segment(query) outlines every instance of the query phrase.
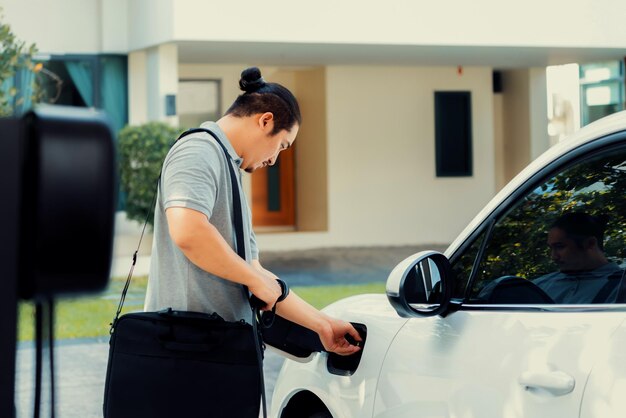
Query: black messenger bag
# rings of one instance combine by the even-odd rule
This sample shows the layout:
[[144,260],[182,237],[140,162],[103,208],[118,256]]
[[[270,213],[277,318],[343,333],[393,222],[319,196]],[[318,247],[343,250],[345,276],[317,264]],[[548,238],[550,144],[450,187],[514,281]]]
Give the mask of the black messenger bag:
[[245,322],[227,322],[217,315],[166,310],[159,312],[132,313],[121,316],[117,322],[111,340],[105,394],[104,417],[244,417],[257,418],[259,414],[260,392],[260,370],[253,327]]
[[[112,327],[103,406],[105,418],[154,418],[163,417],[258,418],[260,404],[263,399],[263,414],[266,415],[261,343],[256,321],[258,314],[257,308],[251,303],[253,324],[248,324],[244,321],[232,322],[226,321],[216,313],[211,314],[168,310],[156,312],[142,312],[120,315],[136,261],[136,252]],[[206,132],[215,137],[225,153],[233,190],[234,212],[237,252],[245,260],[245,243],[243,237],[242,211],[237,179],[226,150],[217,137],[209,131],[202,129],[193,129],[180,136],[200,131]],[[249,297],[248,288],[242,286],[245,297]]]

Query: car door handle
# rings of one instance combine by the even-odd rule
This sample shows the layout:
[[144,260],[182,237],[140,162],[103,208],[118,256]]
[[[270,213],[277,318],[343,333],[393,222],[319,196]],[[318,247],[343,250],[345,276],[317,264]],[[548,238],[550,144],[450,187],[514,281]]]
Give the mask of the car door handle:
[[522,373],[517,382],[529,391],[538,391],[536,390],[546,391],[555,396],[561,396],[572,392],[575,386],[575,379],[568,374],[561,371],[556,371],[552,372],[526,372]]

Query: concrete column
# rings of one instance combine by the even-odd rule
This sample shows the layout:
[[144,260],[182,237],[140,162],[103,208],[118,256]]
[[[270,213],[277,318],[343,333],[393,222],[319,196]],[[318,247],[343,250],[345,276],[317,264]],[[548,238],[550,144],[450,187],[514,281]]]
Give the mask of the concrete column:
[[529,82],[529,94],[530,138],[530,157],[533,161],[550,147],[550,138],[547,129],[548,124],[547,109],[547,88],[546,67],[532,68],[528,70]]
[[494,153],[495,161],[494,168],[495,176],[496,192],[502,189],[506,185],[505,164],[505,149],[504,145],[505,137],[503,122],[503,95],[500,93],[494,93],[493,103],[494,107]]
[[504,181],[508,182],[528,164],[549,148],[549,136],[547,130],[547,93],[545,68],[528,68],[503,71],[503,100],[502,104],[503,136],[503,165]]
[[154,121],[164,121],[174,126],[178,126],[178,116],[166,116],[166,95],[177,95],[178,91],[178,55],[177,46],[173,44],[164,44],[147,50],[147,115],[149,120]]
[[147,54],[145,50],[141,50],[129,53],[128,58],[128,93],[129,125],[136,125],[142,124],[148,121],[148,110],[147,103],[148,99],[147,66]]

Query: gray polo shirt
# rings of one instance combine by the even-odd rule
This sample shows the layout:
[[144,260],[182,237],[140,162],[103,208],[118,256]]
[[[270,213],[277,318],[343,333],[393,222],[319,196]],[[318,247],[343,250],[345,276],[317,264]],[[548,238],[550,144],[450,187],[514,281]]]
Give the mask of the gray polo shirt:
[[[587,304],[592,303],[594,299],[609,280],[614,280],[618,284],[621,277],[622,271],[617,264],[610,262],[594,270],[581,272],[564,273],[559,271],[547,274],[534,280],[534,283],[547,293],[556,303],[569,304]],[[615,288],[607,295],[606,302],[611,303],[616,300],[619,286],[615,286]]]
[[[252,316],[250,306],[242,291],[242,286],[211,274],[201,269],[191,262],[175,244],[169,234],[165,210],[172,207],[189,208],[203,213],[234,250],[235,240],[231,181],[224,151],[209,133],[196,133],[187,136],[177,142],[170,150],[163,164],[155,209],[154,232],[151,263],[144,311],[155,311],[170,307],[175,310],[180,310],[211,313],[216,312],[228,321],[245,320],[250,323]],[[213,122],[206,122],[200,126],[216,134],[231,156],[230,161],[237,175],[243,210],[244,239],[246,243],[246,257],[248,261],[258,258],[258,252],[251,226],[250,210],[241,187],[241,161],[223,131]]]

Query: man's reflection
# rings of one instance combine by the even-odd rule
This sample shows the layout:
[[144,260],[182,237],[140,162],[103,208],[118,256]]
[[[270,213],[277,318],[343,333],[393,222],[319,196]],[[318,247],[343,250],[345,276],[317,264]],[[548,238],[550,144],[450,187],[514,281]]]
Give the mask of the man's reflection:
[[608,219],[607,215],[593,216],[584,212],[570,212],[559,217],[550,227],[547,240],[552,261],[557,265],[558,271],[540,277],[533,282],[546,292],[556,303],[569,304],[602,303],[611,303],[616,301],[622,271],[617,264],[609,261],[605,255],[603,241]]

